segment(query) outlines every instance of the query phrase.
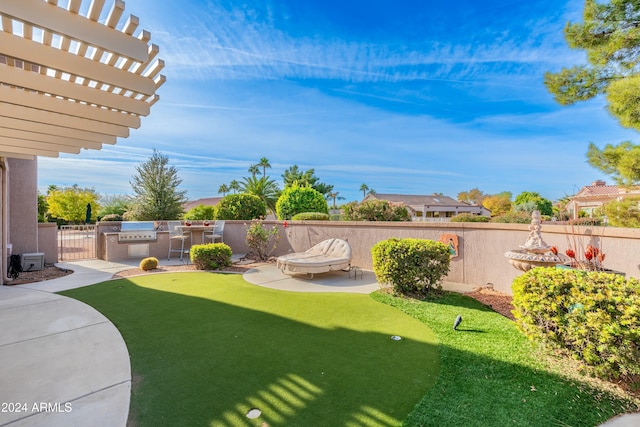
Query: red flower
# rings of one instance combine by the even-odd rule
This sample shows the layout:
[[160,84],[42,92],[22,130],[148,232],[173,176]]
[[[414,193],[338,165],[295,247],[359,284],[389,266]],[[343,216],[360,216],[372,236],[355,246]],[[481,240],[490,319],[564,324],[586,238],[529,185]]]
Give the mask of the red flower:
[[605,259],[605,254],[603,253],[599,253],[597,256],[598,261],[600,261],[602,263]]
[[558,253],[558,249],[554,246],[553,245],[550,249],[551,252],[555,255],[559,254]]
[[594,252],[592,247],[590,246],[588,246],[586,251],[585,252],[585,258],[590,261],[594,258]]
[[573,259],[575,259],[575,254],[574,250],[570,249],[567,249],[565,253],[566,253],[567,256]]

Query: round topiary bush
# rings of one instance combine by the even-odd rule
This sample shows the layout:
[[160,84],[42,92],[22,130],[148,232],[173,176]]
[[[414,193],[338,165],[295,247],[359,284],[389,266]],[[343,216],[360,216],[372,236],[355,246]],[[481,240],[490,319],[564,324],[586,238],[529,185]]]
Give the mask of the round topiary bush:
[[267,216],[266,215],[266,205],[264,201],[257,196],[248,194],[233,194],[225,196],[216,207],[215,219],[224,220],[250,220]]
[[313,220],[324,221],[329,220],[329,214],[325,213],[317,212],[303,212],[295,215],[290,219],[295,220]]
[[372,247],[373,268],[379,283],[391,285],[395,293],[409,295],[419,295],[423,296],[434,290],[440,290],[443,277],[448,274],[450,263],[450,254],[448,246],[443,243],[424,239],[407,238],[403,239],[391,238],[377,243]]
[[300,186],[294,183],[283,191],[276,204],[276,211],[278,219],[282,220],[287,219],[291,219],[295,214],[306,212],[318,212],[328,214],[328,205],[323,195],[309,186]]
[[147,257],[149,258],[145,258],[140,262],[139,266],[141,270],[146,271],[152,270],[157,268],[159,264],[159,262],[157,258],[153,257]]

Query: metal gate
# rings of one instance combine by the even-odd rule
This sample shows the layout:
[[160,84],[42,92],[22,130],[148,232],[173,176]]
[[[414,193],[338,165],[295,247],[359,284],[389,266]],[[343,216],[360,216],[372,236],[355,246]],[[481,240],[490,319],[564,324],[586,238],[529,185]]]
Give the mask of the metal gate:
[[96,250],[97,241],[96,234],[96,226],[91,224],[85,225],[61,225],[58,231],[58,244],[59,248],[58,255],[59,261],[67,261],[89,259],[96,258],[97,251]]

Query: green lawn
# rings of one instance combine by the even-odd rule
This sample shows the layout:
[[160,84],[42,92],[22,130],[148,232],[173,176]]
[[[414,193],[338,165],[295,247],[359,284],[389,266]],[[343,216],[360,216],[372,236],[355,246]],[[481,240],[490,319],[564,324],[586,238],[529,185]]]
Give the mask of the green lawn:
[[[93,305],[117,325],[130,350],[134,380],[130,421],[136,426],[342,426],[385,427],[403,424],[409,426],[595,426],[628,409],[639,410],[631,401],[616,398],[589,385],[553,373],[512,322],[464,295],[449,294],[432,301],[418,301],[393,297],[381,292],[368,295],[291,293],[267,289],[248,284],[240,276],[205,273],[149,275],[109,282],[61,293]],[[264,411],[262,417],[252,420],[244,416],[254,406]],[[459,331],[452,331],[453,320],[460,313],[464,319]],[[399,342],[389,339],[393,334],[404,337]]]
[[[437,334],[440,345],[441,370],[437,383],[424,397],[405,421],[409,426],[577,426],[595,426],[620,413],[638,411],[639,407],[630,400],[614,397],[609,393],[589,385],[578,378],[568,379],[550,371],[544,356],[532,346],[516,328],[513,322],[487,308],[474,299],[458,294],[451,293],[430,301],[419,301],[393,297],[380,292],[372,295],[374,299],[393,306],[420,320]],[[452,329],[453,321],[458,314],[462,315],[463,321],[457,332]]]
[[[130,352],[134,379],[130,420],[138,426],[256,426],[260,425],[325,426],[398,426],[436,381],[439,367],[437,340],[427,326],[391,307],[377,302],[366,295],[290,293],[262,288],[246,283],[241,276],[204,273],[152,275],[107,282],[61,293],[90,304],[107,316],[121,331]],[[244,416],[254,406],[264,411],[262,417],[253,421]],[[391,335],[400,335],[403,340],[393,341]]]

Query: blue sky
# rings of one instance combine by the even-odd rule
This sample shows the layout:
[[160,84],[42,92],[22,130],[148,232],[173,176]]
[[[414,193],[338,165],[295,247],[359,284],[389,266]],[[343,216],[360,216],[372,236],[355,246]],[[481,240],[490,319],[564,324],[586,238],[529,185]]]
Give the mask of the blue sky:
[[568,49],[561,33],[566,22],[580,20],[584,0],[515,0],[436,2],[420,0],[279,1],[127,0],[125,13],[140,17],[140,27],[151,32],[153,43],[159,45],[167,81],[158,91],[161,98],[136,131],[115,145],[53,159],[39,157],[38,188],[45,193],[48,185],[92,187],[101,194],[132,194],[130,182],[136,166],[148,159],[154,148],[170,158],[170,164],[177,167],[189,199],[218,196],[219,185],[248,176],[247,168],[266,156],[273,167],[266,172],[282,186],[282,172],[296,163],[303,170],[313,168],[321,181],[330,184],[348,201],[363,198],[359,188],[363,183],[380,193],[427,194],[440,192],[453,197],[476,186],[485,193],[535,191],[552,200],[575,193],[579,188],[605,176],[587,164],[585,155],[589,141],[601,145],[636,139],[636,133],[623,128],[607,112],[602,98],[569,107],[558,106],[543,85],[543,74],[584,61],[584,53]]

